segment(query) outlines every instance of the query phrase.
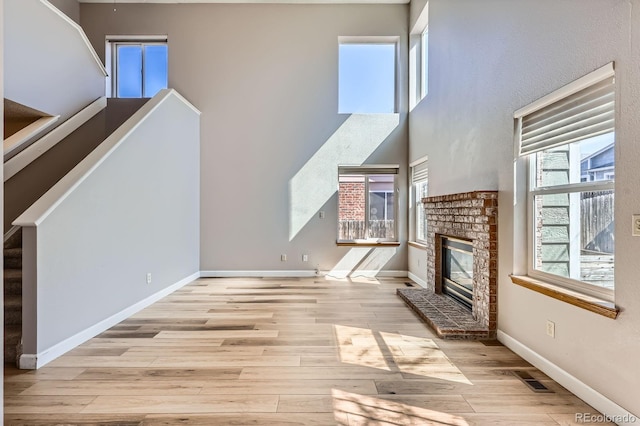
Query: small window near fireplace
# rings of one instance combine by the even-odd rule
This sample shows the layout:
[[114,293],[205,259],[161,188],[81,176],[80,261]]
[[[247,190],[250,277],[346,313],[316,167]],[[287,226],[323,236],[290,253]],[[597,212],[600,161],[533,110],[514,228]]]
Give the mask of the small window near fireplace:
[[471,242],[455,238],[447,237],[443,236],[441,241],[442,253],[442,293],[450,297],[463,306],[472,311],[473,289],[473,247]]

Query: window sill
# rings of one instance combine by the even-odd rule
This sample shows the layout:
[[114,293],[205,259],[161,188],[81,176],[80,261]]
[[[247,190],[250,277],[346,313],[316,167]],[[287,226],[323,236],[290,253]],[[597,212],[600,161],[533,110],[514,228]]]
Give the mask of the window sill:
[[528,276],[523,276],[509,275],[513,283],[569,304],[604,316],[612,319],[616,318],[619,312],[614,303],[594,297],[585,295],[574,291],[557,286],[547,282],[532,278]]
[[413,241],[410,241],[409,240],[408,245],[419,249],[426,250],[427,248],[427,246],[425,244]]
[[354,241],[337,241],[336,244],[338,246],[350,246],[355,247],[353,246],[364,247],[395,247],[400,246],[400,242],[382,242],[370,241],[372,242],[364,241],[360,242]]

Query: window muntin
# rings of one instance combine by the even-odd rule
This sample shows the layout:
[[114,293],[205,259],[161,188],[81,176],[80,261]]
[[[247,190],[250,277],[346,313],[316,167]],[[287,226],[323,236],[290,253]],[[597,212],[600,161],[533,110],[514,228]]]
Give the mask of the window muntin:
[[111,43],[112,55],[111,61],[112,87],[111,93],[114,97],[129,98],[152,97],[160,90],[168,87],[168,51],[167,44],[162,42],[119,41]]
[[338,242],[348,242],[397,241],[397,192],[396,185],[397,169],[385,169],[368,172],[366,168],[360,170],[351,168],[351,171],[339,171],[338,202]]
[[[530,171],[528,195],[529,215],[529,275],[590,295],[613,301],[614,292],[614,213],[615,139],[613,119],[614,104],[613,67],[604,68],[571,84],[579,87],[560,96],[555,92],[549,96],[554,100],[519,117],[521,155],[527,157]],[[594,80],[584,85],[585,78]]]
[[338,113],[396,113],[396,43],[378,42],[341,42],[339,46],[339,86]]

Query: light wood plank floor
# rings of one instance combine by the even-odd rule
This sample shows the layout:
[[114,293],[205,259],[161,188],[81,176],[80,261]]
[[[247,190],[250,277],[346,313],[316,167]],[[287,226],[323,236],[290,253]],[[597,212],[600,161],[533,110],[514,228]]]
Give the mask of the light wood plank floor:
[[[439,340],[395,294],[396,288],[404,286],[405,279],[366,279],[338,280],[306,279],[199,279],[84,344],[37,371],[21,371],[8,367],[5,371],[5,425],[80,424],[141,425],[195,424],[200,425],[543,425],[576,425],[576,414],[597,412],[502,345]],[[547,386],[554,393],[534,393],[510,371],[524,370]]]

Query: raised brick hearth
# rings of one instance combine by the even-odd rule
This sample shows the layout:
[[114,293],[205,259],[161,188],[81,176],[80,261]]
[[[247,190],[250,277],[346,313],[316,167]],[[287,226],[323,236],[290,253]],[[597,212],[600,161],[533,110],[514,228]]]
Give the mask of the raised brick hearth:
[[[427,288],[423,290],[409,289],[398,289],[400,296],[430,324],[442,337],[465,338],[495,338],[497,318],[497,191],[477,191],[465,193],[431,197],[422,199],[425,210],[427,222]],[[442,294],[441,287],[441,240],[441,236],[446,236],[469,240],[473,247],[473,291],[472,310],[467,318],[462,318],[456,303]],[[470,333],[463,333],[466,327]]]

